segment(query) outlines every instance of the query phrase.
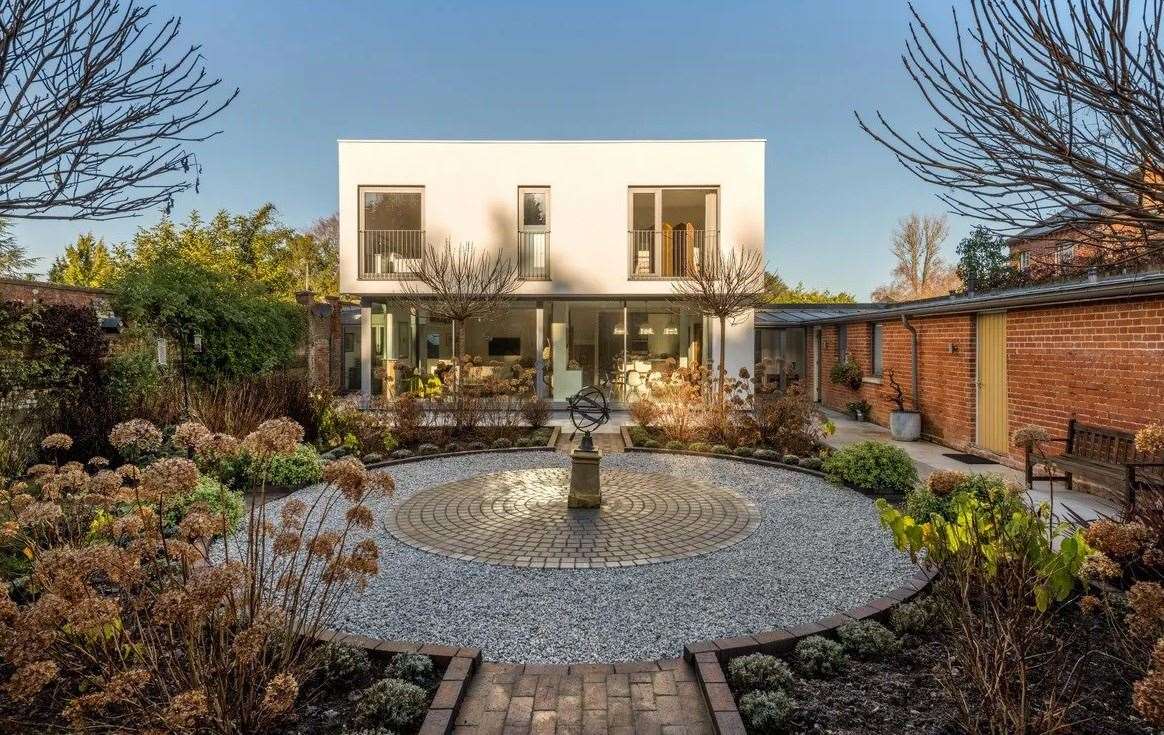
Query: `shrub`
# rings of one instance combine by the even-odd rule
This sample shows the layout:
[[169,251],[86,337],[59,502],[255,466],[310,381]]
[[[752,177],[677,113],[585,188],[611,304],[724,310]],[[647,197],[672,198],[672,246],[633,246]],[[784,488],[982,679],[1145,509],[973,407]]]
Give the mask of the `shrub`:
[[551,406],[549,402],[543,398],[538,397],[534,397],[529,399],[522,405],[521,412],[522,417],[528,425],[536,429],[545,426],[548,422],[552,414]]
[[732,452],[735,456],[748,458],[754,456],[754,450],[750,447],[742,446],[738,446]]
[[1084,537],[1088,544],[1118,562],[1129,562],[1140,556],[1152,540],[1152,534],[1146,526],[1138,522],[1124,523],[1109,519],[1100,519],[1091,523],[1084,531]]
[[810,470],[819,471],[823,469],[823,460],[818,457],[805,457],[800,462],[800,466]]
[[848,662],[843,647],[840,643],[818,635],[814,635],[803,639],[796,644],[794,651],[794,658],[797,670],[804,676],[823,678],[830,678],[842,672]]
[[415,456],[413,451],[406,449],[402,448],[394,451],[389,455],[392,459],[402,459],[409,458]]
[[309,445],[301,443],[293,454],[276,456],[271,459],[268,480],[271,484],[280,486],[297,487],[319,482],[323,475],[323,464],[317,451]]
[[492,442],[492,449],[504,449],[512,447],[512,441],[506,438],[502,437],[497,439]]
[[739,710],[749,733],[760,733],[764,734],[785,732],[795,708],[795,703],[788,695],[781,691],[752,691],[742,696],[739,701]]
[[730,659],[728,666],[729,679],[738,692],[747,692],[755,690],[787,690],[792,686],[793,678],[791,670],[783,660],[771,655],[758,653]]
[[900,644],[893,632],[880,623],[872,620],[865,620],[847,624],[838,629],[837,634],[846,651],[852,655],[864,659],[879,659],[895,653],[898,649]]
[[526,448],[530,447],[532,443],[532,439],[528,437],[521,437],[514,442],[514,446],[521,448]]
[[317,673],[322,680],[323,685],[331,689],[346,689],[357,683],[370,674],[372,666],[367,652],[362,649],[329,642],[318,647],[315,652]]
[[628,435],[633,445],[638,446],[642,446],[644,442],[648,441],[652,438],[649,431],[643,427],[639,426],[628,426],[627,431]]
[[666,448],[670,450],[682,450],[686,449],[686,444],[681,441],[673,440],[666,443]]
[[658,406],[651,400],[646,398],[640,398],[630,404],[629,411],[631,419],[640,427],[651,427],[655,425],[660,413]]
[[354,708],[355,721],[362,726],[384,726],[399,730],[410,730],[418,726],[426,715],[428,696],[426,690],[412,683],[396,678],[385,678],[375,683],[361,692]]
[[824,461],[823,466],[830,480],[850,485],[865,490],[882,493],[905,493],[917,483],[917,473],[913,462],[907,453],[896,447],[878,441],[863,441],[843,448],[833,453]]
[[909,490],[906,494],[904,508],[906,513],[920,522],[927,520],[934,514],[946,516],[949,508],[949,498],[939,497],[927,486],[917,486]]
[[715,454],[731,454],[732,452],[731,448],[726,445],[722,444],[717,444],[711,447],[711,452]]
[[784,455],[781,461],[785,464],[792,465],[799,465],[800,459],[797,455],[793,454]]
[[476,451],[484,450],[488,448],[488,446],[486,443],[477,441],[466,443],[466,449]]
[[712,453],[712,445],[702,442],[693,442],[688,447],[689,451],[700,453]]
[[790,386],[778,397],[760,402],[756,410],[755,428],[761,442],[780,453],[804,455],[812,452],[823,437],[819,422],[820,416],[798,381]]
[[444,451],[448,453],[454,453],[459,452],[464,450],[463,445],[457,442],[450,442],[444,446]]
[[753,457],[769,461],[780,461],[781,455],[774,450],[761,448],[762,449],[756,449],[753,453]]
[[167,512],[166,526],[173,529],[197,505],[201,504],[216,518],[225,517],[228,533],[237,530],[247,508],[241,492],[230,490],[215,478],[204,475],[198,478],[197,484],[193,490],[177,499]]
[[934,597],[926,596],[899,605],[890,612],[890,623],[893,629],[898,635],[915,634],[924,634],[932,628],[938,616],[938,607]]
[[416,450],[416,454],[422,456],[432,455],[440,453],[441,449],[437,445],[429,443],[421,443]]
[[961,485],[967,481],[969,476],[965,472],[946,470],[939,470],[932,473],[927,479],[926,486],[936,497],[945,497],[950,495]]
[[361,462],[366,465],[375,464],[384,461],[384,456],[380,453],[374,452],[370,452],[361,457]]
[[401,679],[426,689],[432,688],[437,682],[437,677],[433,661],[429,656],[415,653],[401,653],[394,656],[385,670],[385,676],[389,678]]
[[653,439],[648,439],[641,444],[645,448],[653,448],[651,449],[659,448],[660,446],[659,442]]
[[857,390],[861,387],[863,375],[859,366],[851,357],[847,357],[843,360],[839,361],[834,364],[830,371],[830,380],[833,384],[846,386],[852,390]]
[[1164,588],[1158,582],[1135,582],[1127,593],[1127,601],[1130,609],[1126,617],[1127,627],[1134,636],[1144,641],[1152,641],[1164,636]]

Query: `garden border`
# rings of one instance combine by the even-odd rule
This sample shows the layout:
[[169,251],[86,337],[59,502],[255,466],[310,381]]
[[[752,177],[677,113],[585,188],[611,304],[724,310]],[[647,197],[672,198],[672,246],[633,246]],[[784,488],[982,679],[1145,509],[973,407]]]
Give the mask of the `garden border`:
[[474,647],[456,647],[438,644],[425,644],[408,641],[378,639],[325,628],[315,637],[319,640],[362,649],[371,654],[394,655],[402,653],[417,653],[429,656],[436,663],[444,668],[441,680],[428,707],[426,715],[417,735],[447,735],[452,731],[471,679],[482,662],[482,650]]
[[487,453],[507,453],[529,451],[555,451],[562,427],[554,426],[547,444],[527,447],[489,448],[477,450],[466,450],[455,452],[439,452],[396,459],[390,459],[365,465],[366,469],[377,469],[431,459],[457,457]]
[[775,655],[791,651],[799,641],[813,635],[829,635],[848,623],[866,620],[884,621],[895,607],[910,600],[928,588],[937,575],[936,567],[921,567],[907,583],[863,604],[816,620],[791,627],[766,631],[747,636],[697,641],[684,645],[683,657],[695,667],[696,678],[711,716],[714,730],[721,735],[746,735],[745,727],[726,677],[724,667],[731,658],[754,653]]

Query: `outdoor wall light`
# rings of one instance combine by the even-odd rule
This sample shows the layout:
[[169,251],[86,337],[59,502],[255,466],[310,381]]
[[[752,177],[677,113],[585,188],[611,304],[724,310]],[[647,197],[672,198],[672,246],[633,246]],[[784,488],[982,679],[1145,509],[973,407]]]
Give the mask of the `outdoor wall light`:
[[641,326],[638,333],[642,336],[651,336],[655,334],[653,327],[649,326]]
[[679,332],[678,327],[670,326],[664,328],[664,335],[678,335]]
[[625,327],[621,325],[615,325],[613,332],[614,335],[619,336],[625,335],[626,333]]

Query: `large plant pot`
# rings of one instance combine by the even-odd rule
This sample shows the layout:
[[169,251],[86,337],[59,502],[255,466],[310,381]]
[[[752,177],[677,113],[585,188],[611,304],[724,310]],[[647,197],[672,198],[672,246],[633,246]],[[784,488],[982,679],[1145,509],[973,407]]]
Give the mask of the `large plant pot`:
[[914,411],[891,411],[889,415],[889,426],[893,439],[900,441],[917,441],[921,435],[921,413]]

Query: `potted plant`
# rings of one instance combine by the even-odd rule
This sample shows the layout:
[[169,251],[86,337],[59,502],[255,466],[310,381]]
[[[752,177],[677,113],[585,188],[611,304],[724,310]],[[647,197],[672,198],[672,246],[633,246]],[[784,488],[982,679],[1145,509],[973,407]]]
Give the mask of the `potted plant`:
[[896,408],[889,413],[889,426],[892,437],[899,441],[917,441],[921,435],[921,413],[915,410],[906,410],[905,405],[906,399],[901,385],[895,380],[893,371],[889,370],[888,375],[889,384],[893,393],[890,398]]
[[846,408],[856,421],[863,421],[871,414],[871,405],[863,399],[862,400],[847,402]]
[[830,372],[830,379],[833,384],[843,385],[852,390],[857,390],[861,388],[863,375],[859,366],[848,354],[844,359],[834,364]]

